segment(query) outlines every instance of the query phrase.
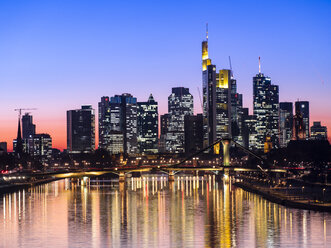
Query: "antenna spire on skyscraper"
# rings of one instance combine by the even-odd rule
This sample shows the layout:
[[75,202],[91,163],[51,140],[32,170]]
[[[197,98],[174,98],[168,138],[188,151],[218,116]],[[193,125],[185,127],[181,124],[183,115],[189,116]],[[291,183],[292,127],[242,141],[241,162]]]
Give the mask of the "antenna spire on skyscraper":
[[259,75],[261,72],[261,68],[260,55],[259,58]]
[[208,42],[208,21],[206,24],[206,39]]

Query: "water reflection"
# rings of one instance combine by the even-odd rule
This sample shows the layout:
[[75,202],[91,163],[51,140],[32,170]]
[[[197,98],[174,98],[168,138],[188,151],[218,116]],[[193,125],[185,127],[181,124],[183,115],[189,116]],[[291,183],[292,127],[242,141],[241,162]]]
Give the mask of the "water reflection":
[[86,178],[78,181],[64,180],[2,196],[0,206],[0,219],[1,247],[100,247],[105,246],[122,247],[153,247],[157,246],[172,247],[271,247],[275,246],[288,247],[326,247],[331,240],[331,231],[327,229],[331,224],[331,215],[322,213],[291,209],[271,203],[256,195],[244,191],[230,184],[215,180],[215,176],[196,177],[183,175],[176,177],[174,182],[168,182],[167,177],[161,176],[153,176],[127,179],[126,183],[120,183],[110,180],[90,180]]

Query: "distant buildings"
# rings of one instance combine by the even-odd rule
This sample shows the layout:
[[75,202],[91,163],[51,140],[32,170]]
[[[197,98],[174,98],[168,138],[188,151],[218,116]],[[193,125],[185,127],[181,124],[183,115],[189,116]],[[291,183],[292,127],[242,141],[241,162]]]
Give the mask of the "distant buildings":
[[310,123],[309,103],[308,101],[296,101],[295,104],[295,109],[296,113],[300,113],[302,115],[304,128],[305,130],[305,138],[308,139],[309,139],[310,135],[309,131]]
[[280,142],[280,147],[286,147],[291,139],[292,139],[293,119],[293,103],[291,102],[282,102],[280,103],[279,120],[279,133],[280,131],[279,138]]
[[68,152],[73,153],[79,153],[83,152],[86,153],[91,152],[95,150],[95,118],[94,109],[89,105],[84,105],[80,108],[82,109],[70,110],[67,111],[67,148]]
[[311,126],[311,139],[316,140],[327,140],[327,127],[325,126],[321,126],[321,122],[317,121],[319,122],[313,122],[313,126]]
[[138,138],[138,148],[139,152],[144,154],[153,153],[157,153],[158,151],[158,104],[153,97],[151,93],[147,102],[138,102],[137,120]]
[[166,134],[165,145],[165,151],[172,153],[185,153],[184,123],[184,119],[186,115],[193,115],[193,97],[190,93],[188,88],[181,87],[177,87],[172,89],[172,93],[168,98],[168,104],[169,124],[168,129]]
[[262,71],[260,69],[259,72],[253,79],[253,106],[254,114],[256,117],[256,148],[261,151],[264,150],[264,146],[266,141],[271,142],[273,148],[279,148],[279,90],[277,85],[271,84],[271,79],[260,72]]

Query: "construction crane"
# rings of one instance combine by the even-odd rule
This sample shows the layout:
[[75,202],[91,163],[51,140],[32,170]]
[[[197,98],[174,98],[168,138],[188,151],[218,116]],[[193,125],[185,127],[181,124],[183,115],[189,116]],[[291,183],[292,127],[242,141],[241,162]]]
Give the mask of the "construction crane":
[[14,111],[18,111],[18,115],[19,121],[21,119],[22,111],[23,110],[38,110],[35,108],[20,108],[18,109],[14,109]]

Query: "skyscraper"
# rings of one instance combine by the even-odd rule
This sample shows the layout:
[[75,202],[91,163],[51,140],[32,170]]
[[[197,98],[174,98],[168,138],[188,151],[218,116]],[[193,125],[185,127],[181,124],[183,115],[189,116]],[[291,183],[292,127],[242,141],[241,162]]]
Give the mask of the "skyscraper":
[[153,97],[151,93],[147,102],[138,102],[138,114],[137,118],[138,138],[138,147],[140,153],[158,153],[158,104]]
[[185,153],[188,154],[192,154],[202,149],[203,147],[203,117],[202,113],[197,115],[186,115],[184,118],[184,124],[185,136],[184,138],[185,142]]
[[73,153],[86,152],[90,152],[94,151],[95,147],[95,118],[94,109],[89,105],[84,105],[80,108],[82,109],[70,110],[67,111],[67,148],[69,152]]
[[176,153],[185,153],[184,132],[184,117],[187,115],[193,115],[193,97],[190,93],[188,88],[181,87],[172,88],[172,92],[168,99],[168,111],[170,119],[169,120],[169,126],[168,131],[166,137],[166,148],[165,146],[167,152]]
[[33,123],[33,116],[28,113],[24,113],[26,114],[22,116],[22,135],[23,139],[27,139],[30,135],[34,135],[36,132],[36,127]]
[[116,95],[110,99],[110,106],[111,118],[110,122],[111,126],[111,130],[115,131],[119,131],[123,133],[123,152],[126,154],[135,154],[138,152],[137,135],[137,99],[130,94],[126,93],[120,95]]
[[27,139],[27,147],[28,153],[32,156],[37,156],[41,158],[43,160],[51,159],[52,153],[52,139],[50,135],[48,134],[33,134],[35,135],[30,135]]
[[111,129],[111,117],[110,104],[109,97],[105,96],[103,96],[98,104],[98,117],[99,137],[99,143],[98,148],[100,149],[104,149],[109,150],[109,145]]
[[211,64],[211,60],[208,55],[208,31],[207,33],[206,40],[202,42],[202,71],[203,93],[203,121],[204,143],[204,148],[215,141],[215,140],[226,137],[231,137],[231,119],[232,121],[231,112],[231,83],[236,91],[236,82],[231,78],[232,74],[230,70],[221,70],[217,74],[215,65]]
[[301,113],[303,120],[303,124],[304,126],[306,139],[309,139],[310,136],[309,131],[310,124],[309,107],[309,102],[307,101],[296,101],[295,104],[295,109],[296,113],[299,112]]
[[279,148],[279,89],[277,85],[271,84],[271,79],[265,76],[261,73],[260,64],[260,59],[259,61],[259,72],[253,79],[253,100],[254,114],[256,117],[256,130],[257,134],[256,139],[256,148],[261,151],[264,149],[264,144],[267,139],[265,138],[269,137],[272,144],[272,148]]
[[293,103],[291,102],[282,102],[280,103],[279,120],[279,130],[280,132],[279,137],[280,143],[280,147],[286,147],[289,142],[292,138],[293,120]]
[[313,122],[313,126],[311,126],[311,139],[316,140],[327,140],[327,127],[325,126],[321,126],[321,122],[317,121],[319,122]]

